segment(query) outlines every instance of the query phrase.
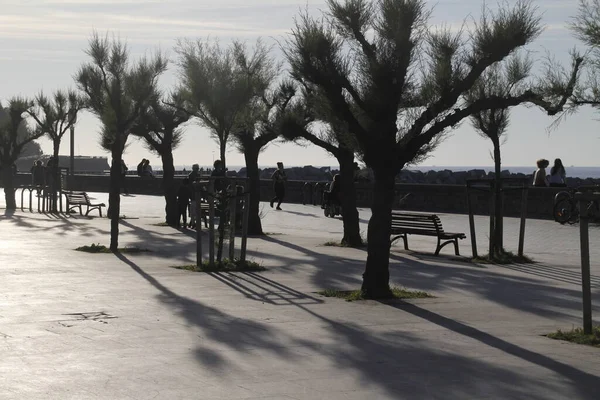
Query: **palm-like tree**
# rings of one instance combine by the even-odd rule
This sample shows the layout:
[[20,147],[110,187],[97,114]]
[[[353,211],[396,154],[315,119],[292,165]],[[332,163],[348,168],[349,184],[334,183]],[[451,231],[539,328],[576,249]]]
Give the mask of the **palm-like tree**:
[[160,53],[150,58],[145,57],[132,64],[129,59],[129,49],[123,42],[117,39],[102,38],[95,32],[89,42],[89,47],[85,53],[92,59],[83,65],[77,73],[75,79],[79,88],[85,95],[85,99],[90,109],[102,122],[101,143],[102,147],[111,152],[112,158],[110,176],[109,208],[108,213],[111,220],[111,231],[110,250],[118,251],[118,242],[119,222],[122,155],[132,128],[142,113],[147,110],[157,90],[158,77],[166,70],[167,61]]
[[366,0],[328,0],[329,14],[319,21],[304,14],[298,21],[284,50],[295,77],[318,88],[326,99],[334,116],[345,123],[358,146],[364,161],[374,172],[374,194],[368,232],[368,253],[362,288],[365,295],[373,298],[389,296],[389,263],[392,204],[394,200],[395,178],[405,165],[429,153],[438,144],[440,136],[472,114],[491,108],[502,108],[540,99],[538,93],[527,91],[520,96],[507,98],[491,97],[467,103],[465,96],[485,71],[537,37],[541,31],[540,18],[528,0],[520,0],[511,8],[501,8],[495,13],[487,12],[471,31],[468,39],[460,33],[453,33],[447,29],[431,32],[428,25],[430,13],[424,0],[384,0],[373,2]]
[[361,247],[363,243],[360,232],[358,211],[356,205],[356,193],[354,181],[355,165],[355,157],[358,147],[354,142],[353,137],[348,131],[347,123],[337,118],[331,111],[326,98],[318,93],[318,88],[310,87],[305,84],[304,93],[301,101],[295,103],[286,114],[282,129],[282,134],[286,139],[294,141],[303,140],[320,147],[334,156],[339,163],[341,180],[340,185],[342,196],[341,200],[343,227],[344,231],[342,240],[342,244],[352,247]]
[[244,113],[245,109],[258,92],[266,90],[272,78],[262,75],[267,71],[272,74],[271,59],[268,55],[268,49],[260,40],[255,44],[253,55],[248,55],[247,48],[242,42],[234,41],[229,47],[223,47],[216,41],[200,40],[194,41],[187,40],[179,42],[176,50],[179,56],[179,71],[182,82],[182,90],[185,95],[188,104],[187,108],[190,113],[199,119],[200,123],[208,129],[219,145],[219,154],[224,167],[226,167],[226,148],[231,134],[235,131],[240,115]]
[[[493,247],[489,256],[492,260],[503,253],[503,205],[501,167],[501,145],[505,138],[505,133],[508,127],[510,110],[507,106],[501,108],[492,108],[475,113],[470,117],[472,124],[478,133],[483,137],[491,140],[493,147],[493,157],[495,168],[494,184],[493,188],[494,206],[493,230],[491,234]],[[504,98],[518,96],[527,89],[526,79],[529,77],[533,62],[528,58],[515,55],[504,66],[496,65],[489,68],[479,79],[467,96],[470,102],[475,102],[480,99],[492,97],[499,97]]]
[[5,195],[6,207],[9,211],[16,209],[15,190],[14,182],[13,167],[26,145],[39,137],[43,136],[44,132],[38,129],[31,129],[27,123],[26,118],[33,105],[32,101],[19,97],[14,97],[8,100],[6,108],[0,104],[0,171]]
[[576,37],[586,45],[590,51],[588,54],[589,60],[586,64],[587,79],[584,80],[577,86],[571,99],[571,112],[576,111],[579,106],[586,105],[590,106],[596,109],[600,109],[600,0],[579,0],[579,7],[577,15],[571,23],[570,27]]
[[171,226],[176,226],[179,217],[177,203],[177,187],[175,183],[175,171],[173,155],[173,150],[181,143],[183,132],[181,125],[188,121],[191,116],[184,109],[184,100],[178,93],[173,93],[163,100],[159,94],[153,97],[148,108],[142,114],[138,121],[131,130],[132,134],[143,139],[148,149],[155,152],[161,157],[163,168],[163,188],[166,204],[166,223]]
[[281,126],[282,117],[296,92],[294,84],[285,80],[272,90],[268,90],[264,85],[257,91],[255,96],[240,115],[234,133],[235,142],[239,150],[244,154],[250,194],[248,230],[249,235],[263,235],[262,227],[259,210],[260,200],[260,173],[258,165],[259,154],[269,143],[278,138],[282,131]]
[[57,212],[57,205],[56,198],[57,186],[60,180],[58,164],[58,160],[61,142],[64,135],[67,132],[75,125],[79,111],[85,108],[85,100],[74,91],[70,90],[67,91],[57,90],[50,99],[41,92],[35,99],[35,107],[29,110],[29,114],[37,124],[37,128],[49,137],[53,143],[53,157],[55,161],[53,168],[50,172],[52,175],[52,199],[51,203],[53,212]]

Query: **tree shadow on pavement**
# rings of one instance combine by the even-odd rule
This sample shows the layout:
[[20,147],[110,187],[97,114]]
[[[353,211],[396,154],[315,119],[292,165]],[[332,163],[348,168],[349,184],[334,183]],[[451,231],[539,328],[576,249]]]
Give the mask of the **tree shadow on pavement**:
[[[452,399],[492,397],[506,399],[537,399],[560,398],[576,393],[581,399],[595,399],[594,389],[598,384],[600,378],[465,325],[410,304],[394,303],[390,305],[397,312],[410,314],[459,335],[468,336],[466,347],[470,346],[469,341],[479,341],[493,352],[497,350],[538,367],[537,372],[542,376],[535,376],[529,369],[527,373],[499,367],[484,361],[481,349],[476,351],[482,358],[463,357],[461,351],[436,351],[436,345],[420,335],[404,331],[396,325],[386,329],[385,325],[374,331],[358,323],[345,321],[341,322],[317,312],[313,309],[324,301],[306,303],[305,299],[321,300],[308,296],[303,296],[296,290],[259,274],[249,273],[243,281],[264,292],[278,292],[284,294],[270,304],[293,306],[306,313],[307,325],[313,320],[326,327],[334,341],[324,345],[307,338],[297,339],[304,349],[309,349],[334,363],[339,373],[345,375],[358,373],[358,378],[368,386],[377,386],[395,398],[405,398]],[[257,294],[248,296],[248,285],[229,285],[250,300],[264,302],[264,298]],[[546,369],[570,381],[566,388],[560,380],[548,382]],[[405,321],[405,316],[386,313],[388,323],[395,320]],[[322,311],[336,316],[335,309]],[[353,308],[362,308],[363,304],[353,304]]]
[[600,385],[600,377],[586,372],[574,367],[560,362],[546,355],[534,352],[462,323],[435,313],[420,307],[417,305],[404,302],[387,303],[387,305],[394,308],[411,314],[445,329],[469,338],[514,357],[518,358],[532,364],[551,371],[571,381],[573,389],[578,391],[577,397],[582,399],[587,398],[591,399],[597,396],[597,390]]
[[[460,290],[471,293],[505,307],[552,319],[561,318],[566,323],[577,323],[581,307],[581,298],[579,286],[575,280],[570,280],[574,287],[557,286],[545,279],[539,279],[520,270],[518,275],[506,272],[506,267],[491,265],[484,268],[468,263],[453,260],[443,257],[419,259],[411,254],[392,252],[390,256],[390,268],[391,284],[428,292],[435,295],[448,290]],[[326,289],[358,289],[361,282],[361,275],[364,269],[365,250],[315,247],[315,250],[272,237],[262,238],[262,240],[280,245],[289,250],[281,254],[261,254],[257,252],[252,253],[255,257],[277,259],[283,265],[293,265],[293,267],[281,267],[283,271],[296,270],[301,263],[311,275],[310,280],[315,287]],[[299,253],[295,259],[293,251]],[[339,254],[349,255],[342,258]]]
[[[129,246],[148,249],[152,251],[152,256],[173,259],[179,259],[183,262],[191,261],[195,259],[196,244],[195,243],[195,230],[192,234],[183,234],[179,231],[170,227],[143,226],[143,222],[134,223],[127,220],[119,220],[120,225],[128,230],[120,232],[120,241],[125,242]],[[202,248],[206,249],[206,245]]]
[[243,295],[248,299],[252,300],[259,301],[273,305],[319,304],[323,303],[323,300],[306,294],[277,282],[257,273],[249,272],[244,273],[214,273],[208,274],[212,277]]
[[[206,337],[214,342],[219,343],[232,350],[239,352],[247,351],[257,347],[264,351],[292,360],[294,356],[285,346],[276,340],[279,335],[275,328],[270,327],[269,325],[233,317],[215,308],[203,304],[198,301],[179,295],[168,288],[151,275],[147,273],[134,262],[121,253],[116,253],[114,255],[159,291],[158,298],[164,304],[172,308],[191,326],[197,327],[201,332],[201,337]],[[200,346],[195,351],[195,355],[199,362],[207,367],[216,368],[224,367],[227,363],[226,354],[206,346]]]

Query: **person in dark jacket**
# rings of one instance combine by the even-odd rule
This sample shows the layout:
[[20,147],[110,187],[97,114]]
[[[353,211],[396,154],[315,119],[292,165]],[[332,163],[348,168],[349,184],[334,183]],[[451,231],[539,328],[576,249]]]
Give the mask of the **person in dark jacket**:
[[273,184],[275,196],[270,202],[271,209],[276,201],[278,203],[276,209],[281,211],[281,204],[285,195],[285,185],[287,178],[284,167],[282,162],[277,162],[277,169],[272,175]]
[[[223,166],[223,162],[219,159],[214,161],[213,166],[214,168],[211,174],[211,177],[226,177],[226,170]],[[214,179],[214,189],[215,193],[220,192],[225,189],[225,181],[222,179]]]
[[200,177],[199,164],[193,164],[192,169],[193,170],[189,173],[188,178],[190,182],[191,183],[195,182],[195,181],[200,179]]
[[38,187],[37,194],[39,195],[41,191],[41,187],[45,187],[45,168],[41,160],[37,160],[31,169],[32,181],[33,185]]
[[178,215],[177,228],[181,227],[181,221],[183,221],[183,228],[187,228],[187,212],[190,202],[192,195],[192,190],[190,186],[189,178],[184,178],[178,192],[177,200],[179,216]]

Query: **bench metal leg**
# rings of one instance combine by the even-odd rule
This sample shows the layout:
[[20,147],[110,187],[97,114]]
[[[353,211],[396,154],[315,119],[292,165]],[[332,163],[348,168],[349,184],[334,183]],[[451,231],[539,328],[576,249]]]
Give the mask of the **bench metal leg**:
[[391,245],[397,240],[401,238],[403,239],[404,247],[405,250],[409,250],[408,245],[407,239],[407,235],[406,234],[401,234],[391,239],[390,245]]
[[458,239],[454,239],[448,240],[442,243],[440,238],[438,238],[438,242],[437,247],[435,253],[436,257],[440,253],[441,249],[447,245],[452,243],[454,244],[455,252],[456,255],[460,255],[459,252],[458,243]]

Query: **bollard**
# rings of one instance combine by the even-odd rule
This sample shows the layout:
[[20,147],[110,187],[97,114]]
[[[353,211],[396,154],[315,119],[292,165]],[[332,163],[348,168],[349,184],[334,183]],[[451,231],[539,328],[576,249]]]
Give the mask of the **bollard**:
[[214,192],[214,182],[211,181],[210,185],[209,194],[207,195],[207,199],[209,206],[209,260],[210,266],[214,266],[215,260],[215,237],[214,233],[215,229],[214,221],[215,215],[215,199],[213,194]]
[[236,223],[237,193],[235,182],[231,186],[230,198],[229,209],[229,230],[230,228],[229,237],[229,260],[232,262],[235,258],[235,245]]
[[524,252],[524,242],[525,236],[526,216],[527,212],[528,192],[528,186],[524,186],[522,190],[521,209],[520,223],[519,236],[518,255],[523,258]]
[[[241,261],[246,261],[247,242],[248,230],[249,214],[249,210],[250,194],[246,193],[244,197],[243,221],[242,230],[241,248],[240,257]],[[247,185],[244,186],[247,188]]]
[[[583,322],[584,333],[590,335],[593,329],[592,320],[591,286],[590,267],[589,244],[589,227],[588,204],[593,199],[589,196],[586,196],[579,192],[575,194],[575,199],[579,201],[580,219],[580,237],[581,257],[582,279]],[[598,194],[595,198],[600,198]]]
[[201,190],[198,188],[194,188],[195,192],[195,199],[197,199],[195,203],[196,223],[196,228],[197,258],[196,262],[198,267],[202,267],[202,243],[201,234],[202,230],[201,211],[201,200],[200,202],[201,194]]
[[467,184],[467,204],[469,215],[469,219],[470,231],[472,250],[472,255],[475,259],[478,255],[477,250],[477,246],[475,229],[475,225],[473,212],[471,198],[470,188]]

